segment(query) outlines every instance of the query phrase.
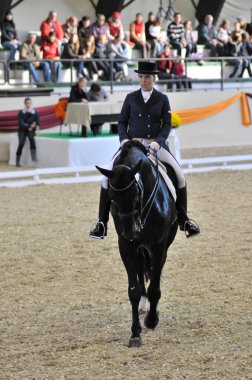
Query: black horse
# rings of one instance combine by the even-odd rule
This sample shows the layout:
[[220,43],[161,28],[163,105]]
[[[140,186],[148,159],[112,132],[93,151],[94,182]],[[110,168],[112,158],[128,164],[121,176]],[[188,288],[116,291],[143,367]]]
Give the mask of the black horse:
[[[168,249],[175,237],[178,227],[175,203],[157,169],[150,161],[146,154],[146,150],[143,145],[135,141],[125,143],[120,154],[115,160],[112,171],[96,167],[102,174],[109,178],[109,197],[111,201],[111,211],[119,240],[119,250],[128,275],[128,293],[132,308],[132,335],[129,342],[129,347],[139,347],[141,343],[141,327],[139,313],[147,311],[144,304],[147,296],[149,304],[149,309],[145,319],[146,328],[154,329],[159,323],[159,314],[157,308],[159,300],[161,296],[160,283],[161,272],[166,260]],[[146,293],[145,280],[150,280]]]

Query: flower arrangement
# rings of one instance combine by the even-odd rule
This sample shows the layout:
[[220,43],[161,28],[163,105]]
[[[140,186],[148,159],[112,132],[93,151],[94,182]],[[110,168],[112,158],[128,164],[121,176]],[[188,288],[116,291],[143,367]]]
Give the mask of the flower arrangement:
[[178,128],[181,124],[182,126],[182,121],[179,115],[175,113],[172,113],[171,116],[171,122],[172,128]]

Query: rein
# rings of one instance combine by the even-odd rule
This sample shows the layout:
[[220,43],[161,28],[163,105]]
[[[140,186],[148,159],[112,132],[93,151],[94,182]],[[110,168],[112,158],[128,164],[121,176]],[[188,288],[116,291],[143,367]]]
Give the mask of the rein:
[[[156,179],[152,192],[145,205],[144,206],[142,205],[144,188],[139,175],[138,173],[136,174],[134,179],[128,185],[121,189],[117,188],[116,188],[109,182],[111,189],[117,192],[122,192],[127,190],[135,183],[137,183],[140,195],[140,211],[141,229],[143,229],[147,220],[154,202],[157,192],[160,180],[159,175],[157,152],[154,152],[156,163],[155,167],[156,171]],[[127,213],[119,213],[117,214],[123,218],[124,218],[135,215],[137,212],[137,210],[133,210]],[[124,165],[117,165],[119,166],[128,168],[128,166]],[[143,213],[146,212],[146,215],[143,219]]]

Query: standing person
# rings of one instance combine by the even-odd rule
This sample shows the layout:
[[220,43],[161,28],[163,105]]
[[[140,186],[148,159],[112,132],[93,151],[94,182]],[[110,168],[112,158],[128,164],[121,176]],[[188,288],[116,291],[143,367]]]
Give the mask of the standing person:
[[167,34],[169,41],[173,48],[177,50],[178,55],[181,56],[183,47],[187,48],[187,43],[185,39],[185,32],[183,23],[181,21],[181,15],[178,11],[174,16],[174,21],[172,22],[168,25]]
[[151,46],[149,42],[146,41],[145,30],[145,26],[143,22],[143,17],[141,13],[137,13],[136,16],[135,21],[133,21],[130,25],[130,41],[134,43],[136,48],[141,50],[142,52],[142,57],[145,59],[149,57],[150,53]]
[[17,50],[19,50],[21,43],[18,39],[17,33],[14,21],[13,20],[13,15],[11,11],[8,11],[5,15],[3,22],[2,20],[1,31],[2,32],[1,41],[3,46],[10,50],[10,52],[7,60],[10,61],[15,59],[15,54]]
[[[158,91],[154,87],[155,76],[158,72],[156,67],[156,63],[150,62],[139,62],[137,71],[139,79],[140,89],[127,95],[122,108],[118,124],[118,130],[121,147],[128,141],[132,139],[136,139],[141,142],[144,146],[149,147],[151,151],[157,152],[158,158],[172,167],[177,177],[178,188],[176,205],[179,225],[181,230],[186,231],[188,238],[197,235],[200,231],[198,225],[189,219],[187,215],[187,194],[185,177],[179,164],[168,150],[167,141],[171,127],[171,110],[167,96]],[[107,224],[109,216],[110,203],[108,196],[108,179],[104,177],[101,190],[99,213],[99,220],[92,228],[90,232],[90,237],[97,239],[103,239],[107,232]],[[113,163],[112,161],[107,169],[112,169]]]
[[36,34],[29,34],[27,38],[26,42],[23,43],[20,50],[20,59],[23,60],[27,60],[31,61],[25,64],[29,69],[31,74],[36,84],[37,83],[39,82],[39,78],[38,74],[36,70],[40,68],[43,70],[44,78],[45,81],[50,81],[51,77],[50,76],[50,68],[48,62],[41,62],[40,59],[41,59],[40,52],[40,48],[36,43]]
[[24,103],[25,106],[24,109],[19,111],[18,116],[18,133],[19,143],[18,148],[16,154],[16,166],[20,168],[20,160],[24,144],[27,136],[28,137],[30,144],[31,155],[32,161],[37,161],[36,152],[36,146],[34,137],[35,135],[36,128],[39,128],[40,123],[39,122],[39,118],[38,114],[36,110],[32,108],[32,102],[30,98],[25,98]]
[[60,56],[59,45],[56,39],[56,35],[55,32],[50,32],[48,36],[47,42],[44,43],[42,47],[43,55],[43,59],[48,59],[54,61],[54,67],[53,65],[54,73],[54,79],[56,82],[59,81],[61,75],[61,71],[62,65],[60,61]]
[[210,53],[212,57],[214,57],[218,55],[221,56],[224,54],[223,47],[223,45],[218,39],[217,33],[214,27],[213,22],[213,16],[211,15],[206,15],[203,23],[199,24],[197,28],[198,32],[198,39],[197,43],[200,44],[205,45],[205,47],[210,49]]
[[48,16],[46,20],[43,21],[40,27],[41,33],[41,43],[42,45],[47,42],[48,37],[51,32],[54,32],[57,40],[58,40],[61,45],[62,40],[63,42],[64,32],[61,23],[58,21],[57,16],[57,12],[55,11],[50,11]]

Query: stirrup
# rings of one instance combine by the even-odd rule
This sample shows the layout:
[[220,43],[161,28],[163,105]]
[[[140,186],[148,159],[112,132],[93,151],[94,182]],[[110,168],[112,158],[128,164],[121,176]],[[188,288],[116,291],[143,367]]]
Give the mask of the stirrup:
[[[197,236],[199,233],[200,235],[200,229],[198,224],[195,220],[191,219],[187,219],[189,220],[185,221],[184,226],[184,232],[187,238],[191,238]],[[199,230],[195,232],[196,233],[190,234],[186,229],[187,224],[190,224],[190,222],[193,226],[194,224],[195,229]]]
[[[103,222],[98,220],[98,221],[92,224],[89,234],[89,237],[98,240],[103,240],[106,234],[106,230],[105,226]],[[99,229],[102,228],[102,231]]]

